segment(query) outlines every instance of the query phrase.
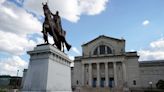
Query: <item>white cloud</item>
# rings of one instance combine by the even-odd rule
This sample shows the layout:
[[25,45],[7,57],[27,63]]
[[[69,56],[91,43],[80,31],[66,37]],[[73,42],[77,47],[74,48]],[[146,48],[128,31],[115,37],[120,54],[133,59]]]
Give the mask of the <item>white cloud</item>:
[[30,50],[33,47],[38,43],[39,43],[41,38],[35,38],[39,40],[37,42],[29,39],[28,40],[27,35],[29,35],[34,33],[38,33],[40,36],[41,26],[41,22],[38,21],[36,17],[34,17],[34,16],[23,9],[14,5],[14,4],[8,2],[8,3],[4,5],[0,4],[1,8],[0,9],[0,28],[0,47],[0,51],[3,52],[9,53],[13,55],[19,55],[23,54],[26,50]]
[[0,19],[1,23],[0,21],[0,29],[1,31],[5,31],[6,33],[6,31],[18,34],[19,35],[25,35],[34,33],[38,33],[42,30],[42,26],[41,22],[38,21],[36,17],[34,17],[34,16],[23,9],[18,7],[13,4],[9,3],[8,5],[1,5],[0,12],[0,17],[1,15]]
[[7,15],[12,18],[17,19],[18,19],[18,16],[14,13],[12,9],[8,8],[2,6],[1,11],[1,13],[3,13]]
[[0,50],[1,52],[5,52],[9,53],[13,55],[20,55],[24,53],[25,51],[30,50],[38,43],[36,42],[35,42],[32,40],[28,40],[26,37],[17,35],[13,33],[6,32],[0,31],[0,40],[1,38],[0,42],[1,46],[0,44]]
[[4,0],[0,0],[0,4],[4,3],[6,1]]
[[146,50],[142,50],[137,53],[140,55],[140,60],[139,58],[140,61],[149,60],[157,60],[164,59],[164,51],[154,51]]
[[144,20],[142,23],[143,26],[146,26],[150,24],[150,21],[148,20]]
[[[75,57],[70,55],[68,56],[70,60],[74,61]],[[70,65],[72,68],[74,66],[74,62],[73,61]]]
[[140,54],[140,60],[139,58],[140,61],[145,60],[157,60],[164,59],[164,40],[162,37],[161,39],[154,41],[150,43],[150,48],[146,50],[142,50],[138,51],[139,56]]
[[0,59],[0,75],[9,75],[16,76],[17,74],[17,70],[19,70],[19,76],[22,76],[23,69],[28,67],[26,66],[28,65],[27,62],[22,59],[18,56],[13,56],[8,58],[2,59]]
[[74,60],[74,56],[69,56],[71,55],[68,56],[69,58],[70,59],[73,61]]
[[162,50],[164,51],[164,38],[161,38],[161,39],[154,41],[151,43],[150,44],[151,47],[155,49]]
[[79,2],[80,6],[79,4],[80,10],[82,13],[85,13],[89,15],[95,15],[100,13],[105,10],[107,2],[109,1],[107,0],[80,0]]
[[[81,13],[82,14],[91,15],[101,14],[100,13],[105,10],[107,2],[109,1],[107,0],[49,0],[48,4],[50,8],[50,9],[54,14],[56,10],[59,10],[60,11],[60,15],[64,18],[68,20],[73,22],[77,22],[80,18]],[[38,14],[42,14],[43,16],[42,3],[43,2],[47,1],[45,0],[25,0],[24,5],[25,8]]]
[[75,47],[72,47],[71,50],[77,54],[80,55],[81,54],[79,50]]
[[[27,50],[31,50],[34,46],[42,41],[40,37],[35,37],[36,41],[27,37],[27,36],[32,34],[37,33],[40,35],[41,35],[40,30],[41,32],[41,26],[42,28],[41,22],[38,21],[36,17],[26,11],[22,8],[18,7],[14,4],[10,3],[7,0],[4,4],[3,2],[6,0],[1,0],[0,3],[0,22],[1,20],[0,25],[0,52],[4,52],[8,54],[6,55],[5,53],[6,58],[0,58],[0,74],[5,74],[16,75],[17,70],[20,70],[21,75],[24,68],[27,68],[27,62],[20,58],[20,56],[24,54]],[[8,55],[10,56],[7,56]]]

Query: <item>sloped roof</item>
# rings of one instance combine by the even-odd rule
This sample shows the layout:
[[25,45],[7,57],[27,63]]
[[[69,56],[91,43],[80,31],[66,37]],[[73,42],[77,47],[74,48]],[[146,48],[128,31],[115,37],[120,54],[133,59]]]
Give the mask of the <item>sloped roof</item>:
[[103,35],[101,35],[96,38],[84,44],[81,45],[83,46],[87,45],[101,38],[104,38],[111,39],[119,41],[126,41],[123,39],[119,39],[107,36]]

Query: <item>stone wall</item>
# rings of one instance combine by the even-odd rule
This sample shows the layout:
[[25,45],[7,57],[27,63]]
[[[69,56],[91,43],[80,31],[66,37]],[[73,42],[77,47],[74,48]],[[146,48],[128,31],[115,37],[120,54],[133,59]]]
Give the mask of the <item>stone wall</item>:
[[141,62],[140,63],[140,72],[141,86],[147,88],[151,86],[149,83],[150,82],[152,82],[152,87],[156,88],[154,87],[156,87],[156,83],[159,82],[157,81],[161,79],[164,80],[164,61],[143,61]]

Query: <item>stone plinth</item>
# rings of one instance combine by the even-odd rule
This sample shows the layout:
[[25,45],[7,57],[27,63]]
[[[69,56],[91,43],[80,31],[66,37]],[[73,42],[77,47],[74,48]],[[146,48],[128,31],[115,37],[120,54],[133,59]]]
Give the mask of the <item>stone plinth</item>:
[[25,92],[72,92],[71,89],[71,72],[70,65],[71,61],[66,54],[57,49],[53,46],[49,45],[37,45],[39,46],[35,47],[33,51],[29,51],[28,53],[30,56],[30,60],[28,70],[25,79],[22,91]]

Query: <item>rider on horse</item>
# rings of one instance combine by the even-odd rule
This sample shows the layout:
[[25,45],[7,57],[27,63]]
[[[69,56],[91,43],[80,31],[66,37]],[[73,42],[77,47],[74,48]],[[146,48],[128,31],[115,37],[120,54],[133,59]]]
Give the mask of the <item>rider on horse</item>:
[[[65,39],[65,35],[66,33],[62,28],[61,23],[61,19],[59,15],[59,13],[57,10],[56,14],[51,13],[51,12],[48,7],[47,3],[45,4],[43,4],[43,8],[45,17],[45,20],[43,24],[43,32],[42,30],[43,34],[43,37],[45,41],[45,43],[48,43],[48,33],[52,36],[55,43],[55,44],[60,51],[61,49],[61,43],[63,46],[63,53],[64,51],[64,43],[66,46],[68,51],[70,50],[71,46],[72,45],[69,45]],[[52,18],[53,15],[53,20]]]

